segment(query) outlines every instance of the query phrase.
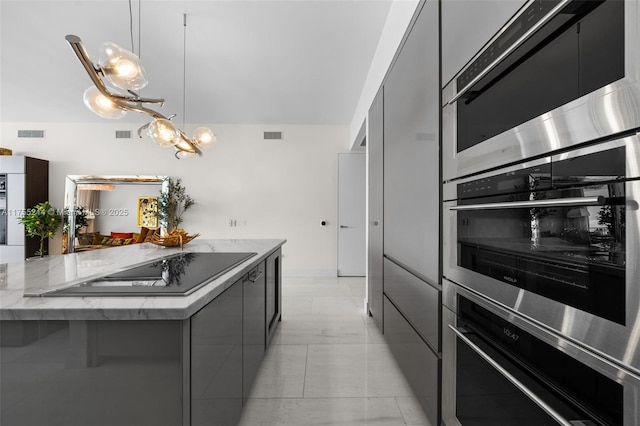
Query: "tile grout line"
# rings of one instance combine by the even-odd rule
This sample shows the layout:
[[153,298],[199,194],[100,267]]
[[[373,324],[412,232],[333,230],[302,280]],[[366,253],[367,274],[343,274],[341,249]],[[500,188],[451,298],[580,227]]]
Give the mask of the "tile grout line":
[[406,426],[408,424],[402,409],[401,408],[398,399],[398,397],[394,397],[394,401],[395,401],[397,407],[402,419]]
[[309,344],[306,345],[305,365],[305,369],[303,379],[303,385],[302,394],[302,398],[305,398],[306,381],[307,375],[308,360],[309,354]]

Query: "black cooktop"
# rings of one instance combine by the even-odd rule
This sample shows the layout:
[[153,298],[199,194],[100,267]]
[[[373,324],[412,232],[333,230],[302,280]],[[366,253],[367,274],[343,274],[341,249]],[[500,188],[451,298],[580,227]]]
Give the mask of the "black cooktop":
[[42,296],[174,296],[188,295],[256,254],[257,253],[202,253],[186,252],[168,256],[127,269],[119,272],[96,278],[65,288],[42,294]]

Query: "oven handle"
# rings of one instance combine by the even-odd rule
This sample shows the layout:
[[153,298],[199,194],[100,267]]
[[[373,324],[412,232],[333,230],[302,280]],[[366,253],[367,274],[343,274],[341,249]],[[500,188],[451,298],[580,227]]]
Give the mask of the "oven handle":
[[549,415],[559,424],[565,426],[573,426],[572,423],[564,418],[540,398],[506,370],[462,333],[464,332],[450,324],[447,326],[465,343],[482,358],[486,361],[504,377],[521,391],[536,404]]
[[562,0],[559,4],[548,13],[537,23],[525,33],[474,78],[450,100],[446,103],[450,105],[456,102],[461,97],[474,85],[487,74],[492,70],[504,59],[522,44],[542,26],[545,24],[552,18],[567,4],[572,0]]
[[511,202],[490,203],[482,204],[474,204],[448,207],[451,210],[457,210],[461,211],[472,210],[487,210],[511,208],[524,208],[573,206],[604,205],[606,202],[606,198],[602,196],[598,196],[594,197],[580,197],[545,200],[535,200]]

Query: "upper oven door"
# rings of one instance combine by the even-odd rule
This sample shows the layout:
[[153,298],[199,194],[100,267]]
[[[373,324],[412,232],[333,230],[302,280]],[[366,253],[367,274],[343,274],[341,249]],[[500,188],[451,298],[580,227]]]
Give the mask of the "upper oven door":
[[638,5],[636,1],[611,0],[582,2],[563,0],[535,1],[527,3],[521,10],[468,64],[443,90],[443,180],[450,180],[613,134],[640,127],[640,110]]
[[[446,184],[444,190],[444,202],[443,221],[443,273],[445,277],[515,310],[640,372],[640,354],[637,328],[640,321],[640,234],[638,204],[640,197],[640,142],[638,135],[577,150]],[[527,187],[532,190],[500,195],[501,188]],[[487,192],[487,187],[495,195],[463,199],[471,193]]]

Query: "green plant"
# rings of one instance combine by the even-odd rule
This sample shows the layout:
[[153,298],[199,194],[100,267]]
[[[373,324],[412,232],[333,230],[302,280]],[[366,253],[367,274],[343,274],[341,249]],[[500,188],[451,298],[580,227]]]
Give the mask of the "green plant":
[[[79,230],[88,225],[87,217],[88,213],[87,208],[80,206],[76,206],[74,210],[75,214],[75,232],[76,234]],[[63,214],[63,234],[68,234],[69,230],[69,209],[65,207]]]
[[56,209],[49,204],[48,200],[27,210],[25,215],[21,216],[19,220],[25,227],[26,234],[31,237],[40,237],[40,249],[35,254],[42,257],[44,254],[44,240],[47,238],[52,238],[55,234],[62,221],[62,217]]
[[165,192],[161,191],[158,203],[158,210],[157,214],[159,219],[167,224],[167,230],[171,231],[179,226],[183,221],[182,216],[186,210],[196,203],[190,196],[186,194],[186,190],[182,184],[181,179],[174,180],[170,178],[168,180],[168,190]]

